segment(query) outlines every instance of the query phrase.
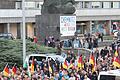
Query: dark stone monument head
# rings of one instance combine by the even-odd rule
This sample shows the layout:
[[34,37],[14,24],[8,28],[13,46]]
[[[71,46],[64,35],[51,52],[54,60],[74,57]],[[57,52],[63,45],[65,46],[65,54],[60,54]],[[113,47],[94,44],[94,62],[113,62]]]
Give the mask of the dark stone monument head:
[[60,16],[64,16],[71,15],[69,16],[73,15],[73,14],[75,11],[75,6],[74,8],[75,1],[73,0],[44,0],[44,2],[42,6],[41,15],[37,15],[36,18],[37,33],[37,37],[41,40],[43,40],[47,37],[45,36],[54,36],[55,39],[60,39]]
[[44,0],[44,2],[42,8],[42,14],[73,14],[75,11],[75,6],[74,8],[75,1],[73,0]]

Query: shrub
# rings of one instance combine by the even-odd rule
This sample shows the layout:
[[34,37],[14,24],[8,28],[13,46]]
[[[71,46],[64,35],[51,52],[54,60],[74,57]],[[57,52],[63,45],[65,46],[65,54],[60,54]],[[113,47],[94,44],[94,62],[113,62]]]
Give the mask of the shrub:
[[[8,63],[10,66],[11,67],[15,64],[13,63],[17,63],[17,67],[18,66],[22,65],[22,52],[23,54],[22,49],[22,41],[20,40],[0,40],[0,71],[3,70],[4,66]],[[37,49],[38,53],[39,52],[43,53],[56,52],[56,49],[43,46],[38,45],[33,43],[29,41],[26,41],[26,52],[27,56],[29,54],[35,53]]]

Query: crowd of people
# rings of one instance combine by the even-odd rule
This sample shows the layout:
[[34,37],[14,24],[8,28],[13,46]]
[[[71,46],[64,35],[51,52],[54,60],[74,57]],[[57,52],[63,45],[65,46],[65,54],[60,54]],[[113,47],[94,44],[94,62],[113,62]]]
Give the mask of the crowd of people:
[[46,37],[44,40],[44,45],[50,47],[54,47],[52,48],[56,47],[56,42],[58,42],[59,41],[60,45],[61,48],[66,47],[80,48],[84,48],[91,49],[98,47],[98,41],[104,42],[103,41],[103,35],[104,34],[100,33],[96,36],[97,35],[92,35],[89,33],[87,34],[85,34],[82,38],[80,37],[76,37],[76,36],[71,39],[65,39],[60,41],[59,40],[54,40],[56,39],[52,36]]
[[[28,71],[28,66],[26,67],[22,67],[14,69],[13,68],[11,69],[6,69],[6,66],[3,71],[0,75],[0,80],[97,80],[97,78],[99,74],[99,72],[104,71],[112,70],[117,69],[119,69],[120,67],[119,65],[114,64],[115,59],[118,57],[119,57],[119,52],[117,50],[113,50],[111,46],[109,47],[105,47],[104,49],[98,50],[97,47],[95,51],[91,53],[89,57],[84,56],[84,53],[80,55],[78,55],[72,52],[73,51],[69,51],[65,54],[67,54],[67,56],[64,62],[62,63],[61,63],[56,59],[55,61],[50,58],[47,60],[43,59],[41,64],[39,65],[35,59],[33,57],[33,59],[29,66],[30,66],[30,69]],[[6,71],[7,70],[7,72],[8,76],[5,75]],[[11,73],[15,72],[14,73],[14,74]],[[118,55],[115,55],[116,54]]]
[[55,45],[55,41],[54,36],[48,36],[50,37],[46,37],[44,40],[44,45],[49,47],[53,47],[54,49]]
[[98,47],[98,43],[99,41],[103,42],[103,34],[99,34],[96,36],[97,35],[92,35],[89,33],[87,34],[86,34],[82,37],[75,37],[71,39],[70,39],[67,41],[63,41],[63,46],[66,47],[80,48],[85,48],[90,49],[97,48]]
[[[89,54],[88,55],[90,56],[87,56],[83,53],[78,54],[73,51],[73,49],[69,50],[66,52],[64,53],[68,56],[64,59],[66,60],[62,63],[58,61],[60,60],[54,60],[51,58],[47,59],[42,59],[41,63],[38,63],[37,59],[36,59],[33,57],[29,64],[25,66],[21,67],[17,67],[16,64],[11,68],[8,67],[8,64],[6,65],[4,69],[0,74],[0,80],[98,80],[98,76],[101,71],[106,71],[118,69],[120,68],[120,59],[119,52],[120,54],[119,46],[117,47],[115,42],[112,43],[112,45],[104,47],[103,49],[98,49],[98,40],[100,37],[103,42],[101,34],[98,38],[94,37],[90,37],[92,36],[89,34],[84,36],[84,39],[81,40],[77,38],[75,38],[71,41],[73,42],[68,44],[72,46],[73,47],[78,47],[92,49],[93,47],[97,49]],[[55,47],[55,40],[53,36],[49,36],[51,37],[45,39],[44,44],[47,46],[51,47]],[[64,45],[61,43],[60,42],[59,48],[62,48]],[[76,44],[76,42],[78,43],[80,44]],[[60,50],[59,54],[61,52]]]

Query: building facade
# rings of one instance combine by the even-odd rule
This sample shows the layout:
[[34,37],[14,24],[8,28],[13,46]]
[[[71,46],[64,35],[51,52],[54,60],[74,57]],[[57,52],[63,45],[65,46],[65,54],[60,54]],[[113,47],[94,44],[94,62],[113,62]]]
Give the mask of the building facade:
[[103,33],[105,35],[109,35],[115,30],[119,30],[120,26],[120,0],[76,0],[76,13],[75,13],[77,17],[77,32],[81,34],[88,33],[88,32],[91,33]]
[[[76,12],[74,13],[77,17],[77,33],[82,34],[89,33],[87,32],[94,33],[102,33],[106,35],[110,35],[113,30],[115,29],[119,30],[120,24],[120,0],[75,0],[76,2],[75,6],[76,8]],[[22,4],[21,0],[0,0],[0,33],[12,33],[15,38],[22,38]],[[43,4],[43,0],[25,0],[25,11],[26,29],[26,33],[27,37],[33,37],[36,33],[35,20],[35,16],[41,14],[41,5]]]
[[[22,38],[22,1],[20,0],[0,0],[0,33],[13,33],[11,34],[15,37],[13,38]],[[35,26],[35,15],[41,14],[41,5],[43,4],[43,0],[25,0],[25,13],[26,29],[26,37],[30,37],[32,38],[35,34],[36,31]]]

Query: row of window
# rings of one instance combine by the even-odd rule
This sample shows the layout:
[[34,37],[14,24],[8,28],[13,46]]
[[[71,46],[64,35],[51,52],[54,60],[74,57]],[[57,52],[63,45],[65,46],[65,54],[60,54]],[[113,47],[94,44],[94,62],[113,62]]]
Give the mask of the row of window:
[[86,8],[120,8],[120,2],[94,2],[86,1],[84,2],[77,2],[75,6],[77,8],[75,9]]
[[[41,9],[41,4],[42,6],[43,2],[25,2],[25,8],[28,9]],[[22,7],[22,2],[16,2],[16,9],[21,9]]]
[[[86,8],[120,8],[120,2],[97,2],[85,1],[81,2],[83,1],[79,2],[77,2],[75,6],[77,8],[75,9]],[[30,9],[41,9],[41,4],[42,6],[43,2],[25,2],[25,8]],[[21,2],[16,2],[16,9],[21,9],[21,4],[22,6]]]

